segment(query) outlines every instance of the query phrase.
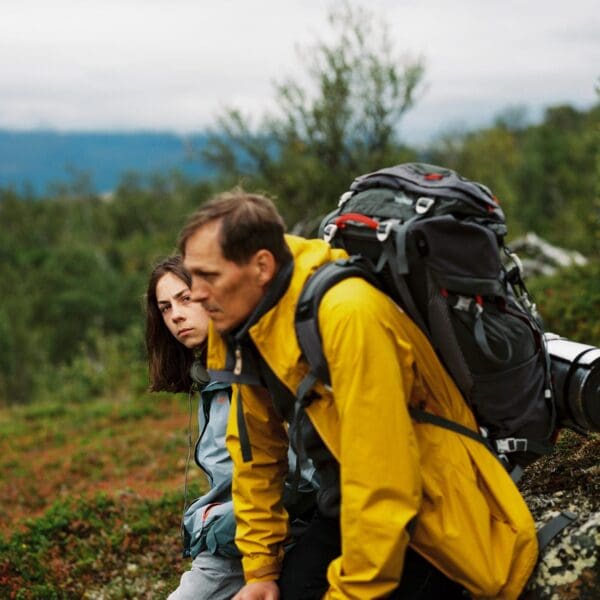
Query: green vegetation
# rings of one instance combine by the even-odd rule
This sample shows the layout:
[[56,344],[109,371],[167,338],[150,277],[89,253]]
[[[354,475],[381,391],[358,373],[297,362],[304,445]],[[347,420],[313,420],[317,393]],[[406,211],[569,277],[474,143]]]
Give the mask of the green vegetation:
[[142,364],[143,356],[141,308],[149,267],[160,257],[173,251],[177,233],[188,215],[211,193],[206,183],[192,183],[175,176],[154,178],[147,181],[128,175],[109,200],[80,193],[78,189],[66,188],[61,195],[37,202],[18,196],[10,190],[0,190],[0,278],[4,292],[0,312],[0,404],[23,403],[50,396],[84,401],[101,392],[144,388],[146,379]]
[[[0,278],[4,292],[0,315],[0,404],[26,403],[45,398],[80,401],[108,392],[116,395],[145,388],[146,382],[143,354],[141,303],[150,264],[173,250],[177,234],[187,215],[215,190],[207,184],[160,178],[145,183],[131,177],[125,178],[110,200],[86,196],[66,195],[35,203],[8,190],[0,191]],[[599,179],[592,147],[578,153],[568,150],[578,142],[589,143],[581,133],[581,124],[598,120],[600,106],[587,112],[567,111],[578,116],[573,130],[561,125],[554,133],[563,140],[555,146],[564,150],[561,162],[554,158],[556,166],[525,178],[532,165],[547,162],[546,145],[534,146],[540,130],[549,130],[554,122],[552,110],[548,121],[517,132],[498,127],[465,135],[450,147],[443,144],[423,158],[454,167],[462,173],[488,183],[503,201],[513,235],[532,229],[551,242],[582,251],[595,263],[600,258],[600,197],[596,191]],[[567,335],[597,340],[592,310],[597,266],[558,276],[555,300],[536,294],[543,311],[557,314],[551,326]],[[301,211],[314,226],[324,209],[324,201],[312,203],[309,196],[303,199]],[[260,177],[246,182],[253,189],[267,182]],[[335,206],[337,194],[330,193],[329,207]],[[280,204],[286,213],[285,195],[280,195]],[[295,199],[301,198],[304,188],[299,187]],[[328,170],[320,169],[320,177],[326,177]],[[555,209],[547,208],[554,197]],[[288,213],[297,214],[298,210],[292,207]],[[348,174],[344,186],[353,178]]]
[[[70,185],[56,186],[55,195],[40,202],[0,188],[0,279],[4,291],[0,313],[0,406],[52,398],[83,402],[104,392],[116,396],[145,388],[144,356],[140,307],[149,268],[156,259],[173,251],[177,234],[188,214],[213,193],[242,181],[249,190],[265,190],[275,197],[292,231],[313,234],[322,215],[331,210],[357,174],[413,158],[450,166],[470,178],[486,183],[500,199],[508,216],[509,238],[531,230],[551,242],[581,251],[595,262],[600,259],[600,104],[584,111],[568,106],[549,107],[541,124],[528,125],[518,109],[508,109],[491,128],[445,135],[426,149],[409,148],[398,136],[398,124],[416,100],[424,74],[422,59],[403,59],[394,46],[390,32],[368,12],[343,3],[330,14],[333,36],[304,50],[305,78],[277,83],[273,91],[277,109],[254,130],[235,108],[226,108],[212,136],[212,144],[204,157],[221,173],[218,182],[193,182],[175,174],[144,179],[128,174],[109,198],[94,196],[86,178],[80,174]],[[597,340],[578,312],[544,301],[552,312],[573,315],[565,322],[552,320],[558,331]],[[569,289],[584,307],[591,284],[584,282],[587,270],[569,273]]]
[[100,494],[91,499],[68,500],[57,502],[40,518],[30,520],[24,530],[15,534],[7,540],[0,539],[0,597],[21,600],[83,598],[140,598],[163,597],[176,586],[181,566],[179,542],[176,535],[181,502],[179,497],[169,494],[156,501],[149,501],[132,494],[123,494],[115,498]]
[[530,291],[536,300],[547,329],[579,341],[600,347],[600,260],[595,260],[584,267],[574,268],[559,273],[551,277],[540,278],[532,282],[530,286]]

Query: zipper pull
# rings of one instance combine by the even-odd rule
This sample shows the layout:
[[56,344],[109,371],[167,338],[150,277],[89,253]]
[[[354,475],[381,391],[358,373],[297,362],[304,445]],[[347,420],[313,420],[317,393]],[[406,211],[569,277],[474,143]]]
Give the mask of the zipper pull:
[[242,371],[242,354],[240,346],[238,345],[235,350],[235,363],[233,371],[233,374],[237,376],[241,375]]

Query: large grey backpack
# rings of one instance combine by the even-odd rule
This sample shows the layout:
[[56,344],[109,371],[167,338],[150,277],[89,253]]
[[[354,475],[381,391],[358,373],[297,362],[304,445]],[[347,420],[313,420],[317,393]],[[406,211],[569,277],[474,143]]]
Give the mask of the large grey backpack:
[[[301,402],[316,378],[329,383],[329,374],[318,331],[317,310],[323,294],[344,277],[361,276],[380,288],[402,307],[427,336],[474,413],[483,434],[482,440],[511,465],[522,465],[551,450],[556,427],[556,417],[550,377],[550,363],[540,322],[522,279],[518,260],[504,245],[506,230],[505,217],[497,201],[486,186],[466,179],[451,170],[420,163],[407,163],[358,177],[341,198],[338,208],[327,216],[321,224],[321,235],[334,246],[346,249],[352,258],[325,265],[308,280],[297,307],[296,329],[302,352],[312,368],[300,391]],[[437,423],[469,436],[473,433],[457,425],[421,411],[413,411],[413,418]],[[502,254],[514,264],[511,268],[504,265]]]

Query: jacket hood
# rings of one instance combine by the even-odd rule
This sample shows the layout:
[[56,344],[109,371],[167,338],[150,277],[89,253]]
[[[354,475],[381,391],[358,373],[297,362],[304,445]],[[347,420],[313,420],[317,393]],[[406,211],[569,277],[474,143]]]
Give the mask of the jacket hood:
[[[286,234],[286,240],[294,258],[294,265],[292,277],[287,289],[277,304],[270,309],[249,331],[254,342],[270,368],[283,381],[292,381],[294,386],[291,390],[294,394],[299,383],[297,364],[301,356],[301,350],[295,334],[295,312],[299,297],[308,278],[325,263],[348,257],[347,253],[343,250],[331,248],[326,241],[315,239],[310,240]],[[274,353],[268,350],[274,345],[279,351]]]

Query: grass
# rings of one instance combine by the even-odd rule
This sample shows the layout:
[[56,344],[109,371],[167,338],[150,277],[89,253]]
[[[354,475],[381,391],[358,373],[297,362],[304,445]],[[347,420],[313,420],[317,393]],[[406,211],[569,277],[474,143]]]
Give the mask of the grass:
[[[0,597],[9,599],[96,598],[108,599],[161,597],[174,588],[186,564],[182,559],[179,532],[187,442],[188,404],[184,396],[143,394],[116,401],[105,398],[78,404],[49,402],[0,410]],[[199,470],[192,465],[190,469],[190,498],[199,495],[206,484]]]

